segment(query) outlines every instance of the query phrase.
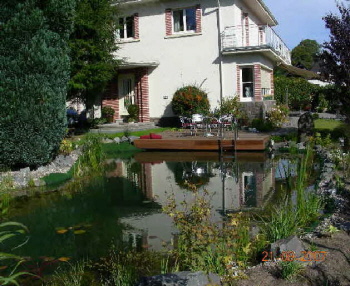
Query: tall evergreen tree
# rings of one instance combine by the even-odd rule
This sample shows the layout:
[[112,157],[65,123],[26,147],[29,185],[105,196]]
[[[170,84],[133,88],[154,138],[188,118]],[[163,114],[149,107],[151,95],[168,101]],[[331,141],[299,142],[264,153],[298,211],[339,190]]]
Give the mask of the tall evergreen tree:
[[118,24],[117,17],[117,10],[113,0],[77,0],[77,4],[74,29],[69,41],[71,50],[72,67],[69,85],[69,98],[74,99],[81,99],[89,109],[96,98],[104,89],[106,85],[113,77],[117,62],[112,54],[117,50],[116,41],[116,33]]
[[72,26],[72,20],[75,5],[74,0],[2,0],[0,4],[0,137],[0,164],[13,167],[29,166],[34,167],[49,162],[58,150],[61,141],[65,134],[66,126],[66,113],[65,104],[70,67],[68,41]]

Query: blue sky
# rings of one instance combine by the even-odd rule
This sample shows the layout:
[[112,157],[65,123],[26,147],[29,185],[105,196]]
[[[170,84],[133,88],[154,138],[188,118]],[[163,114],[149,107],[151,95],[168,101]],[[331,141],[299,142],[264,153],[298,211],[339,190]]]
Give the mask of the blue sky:
[[264,0],[264,1],[276,18],[280,25],[274,28],[291,50],[302,40],[307,39],[311,39],[315,40],[321,44],[329,38],[329,31],[325,27],[324,21],[321,18],[330,12],[337,12],[336,1],[334,0]]

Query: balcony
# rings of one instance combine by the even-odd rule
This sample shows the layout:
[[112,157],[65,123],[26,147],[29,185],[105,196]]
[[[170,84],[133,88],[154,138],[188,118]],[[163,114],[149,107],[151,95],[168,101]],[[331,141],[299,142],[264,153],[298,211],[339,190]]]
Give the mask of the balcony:
[[271,27],[264,25],[254,25],[244,26],[240,25],[238,26],[232,26],[226,27],[222,34],[222,50],[223,54],[232,54],[252,52],[262,52],[272,59],[290,65],[291,63],[291,56],[290,51],[282,40]]

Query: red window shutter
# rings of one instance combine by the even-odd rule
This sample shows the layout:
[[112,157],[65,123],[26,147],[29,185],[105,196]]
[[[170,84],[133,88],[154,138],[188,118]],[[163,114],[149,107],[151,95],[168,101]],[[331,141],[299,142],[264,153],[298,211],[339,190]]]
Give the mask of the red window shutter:
[[139,39],[139,14],[137,13],[135,13],[133,19],[134,17],[134,37],[135,39]]
[[200,5],[197,5],[196,8],[196,33],[201,33],[202,31],[202,25],[201,21],[202,15],[202,10]]
[[166,9],[165,12],[165,18],[166,32],[166,36],[168,36],[172,35],[172,10],[170,9]]

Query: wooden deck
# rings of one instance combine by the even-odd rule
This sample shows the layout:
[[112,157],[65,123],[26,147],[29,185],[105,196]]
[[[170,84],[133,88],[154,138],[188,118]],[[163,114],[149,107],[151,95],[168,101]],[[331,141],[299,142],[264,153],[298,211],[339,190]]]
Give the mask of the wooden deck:
[[169,132],[167,133],[161,133],[163,139],[138,139],[134,141],[134,145],[139,148],[149,150],[187,150],[210,151],[219,151],[222,146],[225,150],[250,151],[264,151],[266,148],[271,136],[254,133],[240,132],[237,141],[229,138],[233,138],[233,134],[226,133],[224,139],[214,136],[210,137],[198,136],[188,136],[188,134],[179,132]]

